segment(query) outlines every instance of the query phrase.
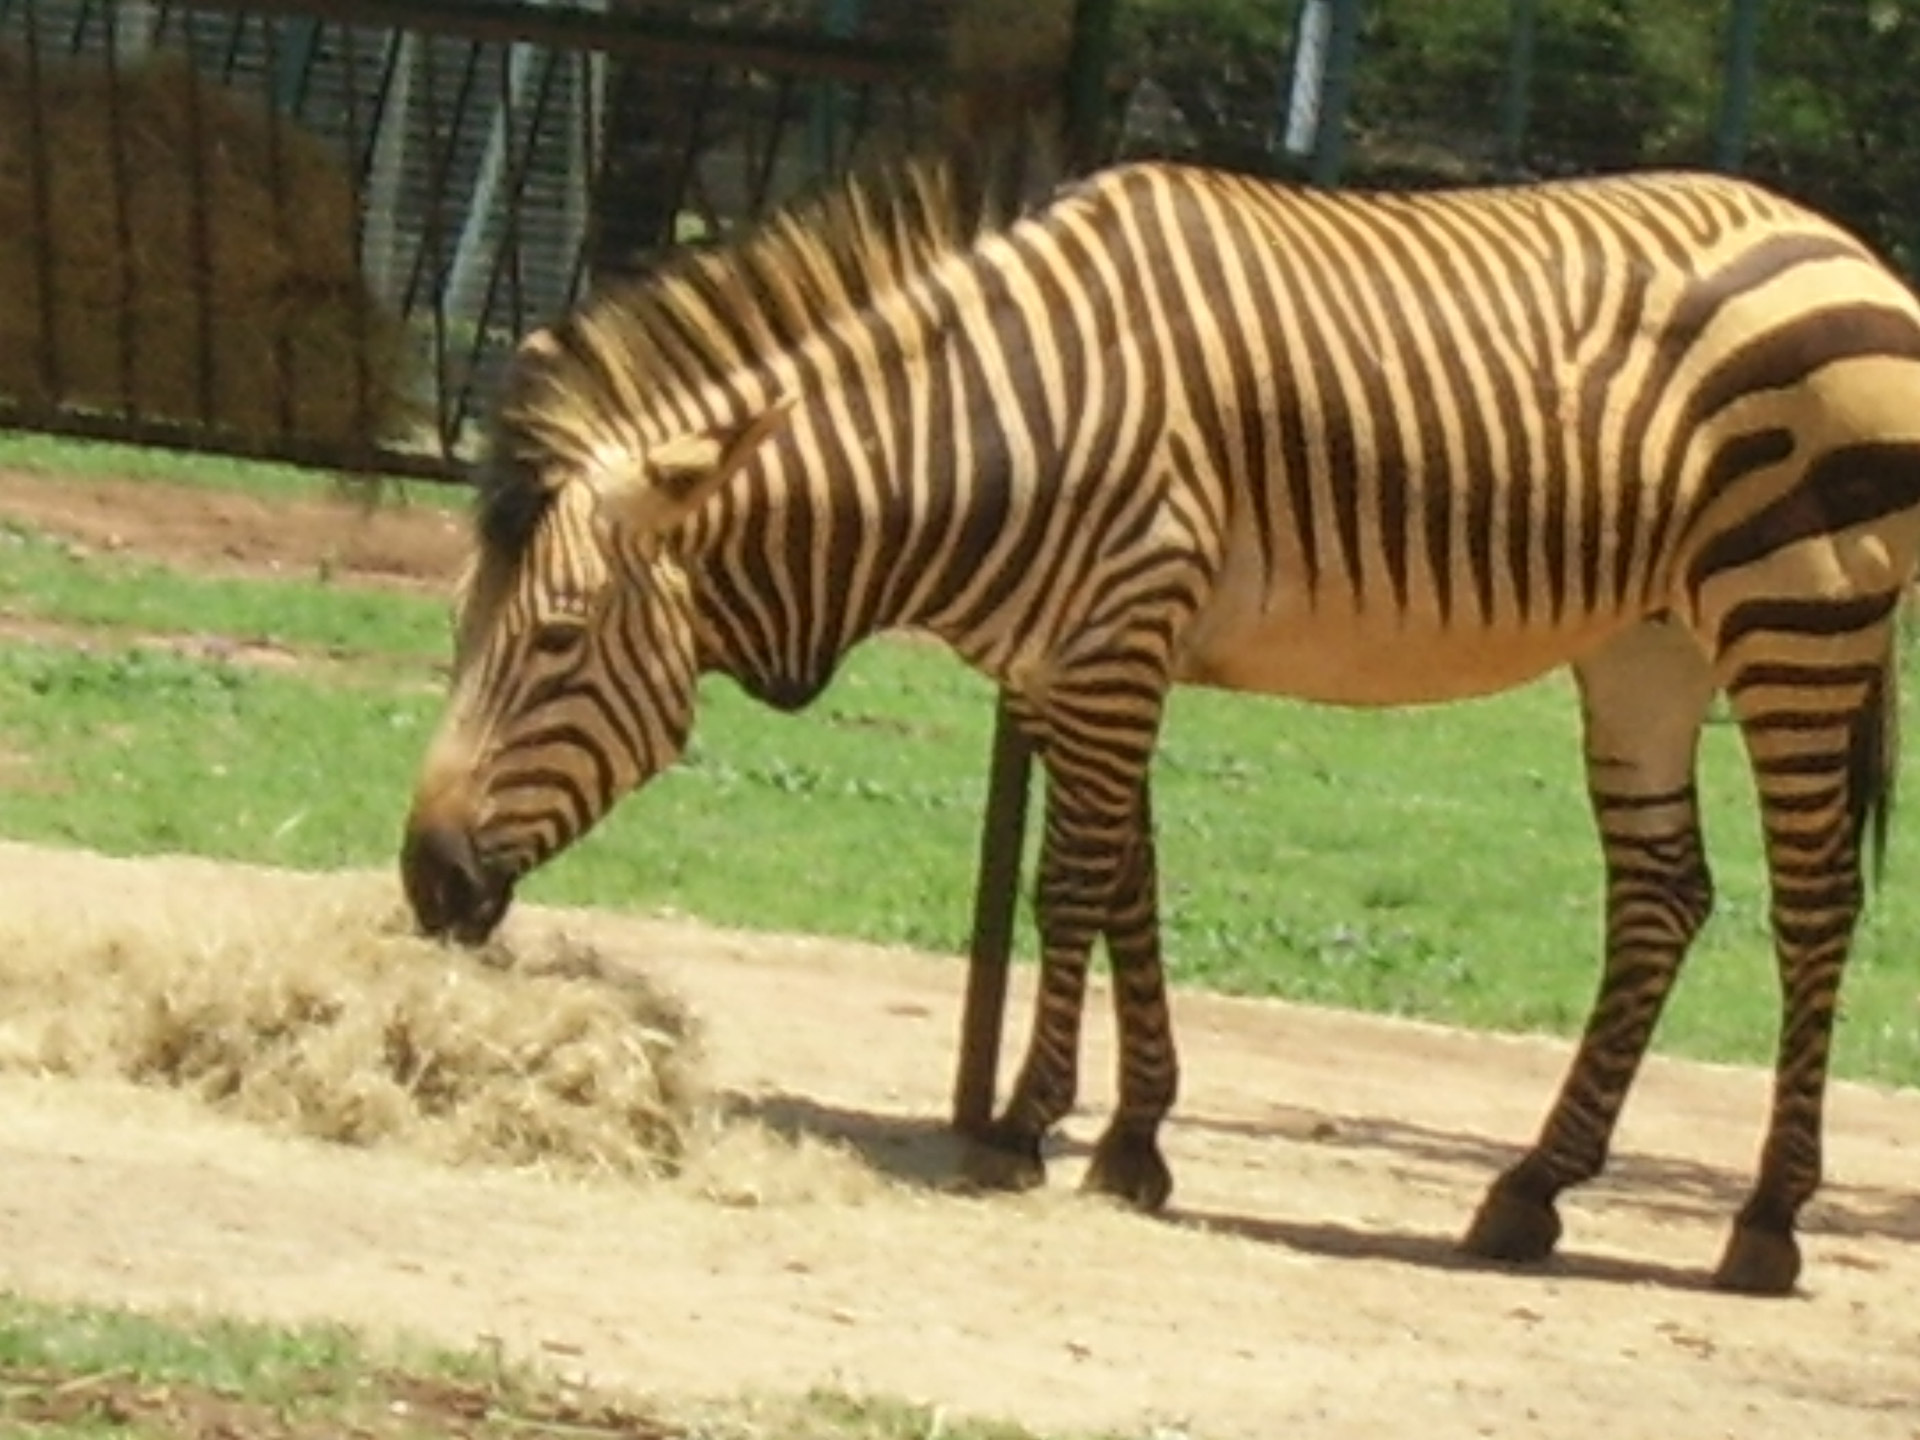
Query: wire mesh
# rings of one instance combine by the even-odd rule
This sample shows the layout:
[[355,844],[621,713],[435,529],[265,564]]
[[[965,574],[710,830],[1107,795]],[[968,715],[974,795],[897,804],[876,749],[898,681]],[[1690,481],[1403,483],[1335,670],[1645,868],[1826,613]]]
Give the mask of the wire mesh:
[[0,0],[0,298],[0,379],[0,423],[365,469],[458,477],[498,368],[518,335],[569,306],[592,280],[637,266],[664,247],[716,238],[802,188],[884,147],[917,143],[937,113],[938,51],[901,40],[883,5],[854,34],[823,38],[800,27],[804,7],[777,3],[702,6],[704,24],[686,24],[684,5],[613,16],[554,7],[352,0],[309,11],[296,4]]
[[[937,132],[944,32],[963,0],[620,0],[617,16],[550,5],[427,0],[0,0],[0,229],[0,421],[362,467],[456,474],[507,347],[595,280],[646,264],[666,247],[710,241],[819,177]],[[1191,0],[1120,0],[1107,80],[1109,155],[1166,155],[1272,174],[1366,186],[1432,186],[1665,166],[1736,167],[1835,216],[1912,272],[1920,251],[1920,0]],[[175,155],[157,167],[138,77],[175,64],[162,125]],[[82,182],[67,160],[76,105],[99,153]],[[255,271],[257,316],[238,326],[235,274]],[[336,173],[332,205],[315,203],[318,156]],[[334,256],[316,272],[287,258]],[[76,255],[100,251],[78,277]]]

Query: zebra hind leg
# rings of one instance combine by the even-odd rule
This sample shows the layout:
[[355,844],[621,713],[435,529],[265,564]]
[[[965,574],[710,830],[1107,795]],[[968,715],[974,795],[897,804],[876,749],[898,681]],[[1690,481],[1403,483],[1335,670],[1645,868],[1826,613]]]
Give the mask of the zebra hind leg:
[[1158,880],[1149,785],[1142,784],[1134,837],[1115,890],[1106,930],[1113,975],[1113,1000],[1119,1037],[1119,1102],[1110,1125],[1097,1144],[1083,1182],[1083,1190],[1116,1197],[1143,1211],[1159,1211],[1169,1199],[1174,1182],[1158,1143],[1158,1131],[1177,1094],[1178,1069],[1161,956],[1157,902]]
[[1631,630],[1575,667],[1582,704],[1588,785],[1606,866],[1606,953],[1603,977],[1576,1056],[1534,1147],[1494,1182],[1469,1228],[1462,1247],[1481,1257],[1516,1263],[1536,1263],[1551,1254],[1562,1232],[1555,1200],[1563,1190],[1596,1176],[1605,1165],[1615,1123],[1691,941],[1708,917],[1712,897],[1693,784],[1699,730],[1716,687],[1706,655],[1685,629],[1654,620]]
[[1795,1229],[1798,1213],[1821,1183],[1823,1103],[1838,991],[1864,895],[1862,853],[1869,838],[1880,839],[1895,773],[1891,614],[1897,595],[1807,613],[1804,627],[1779,637],[1775,655],[1742,666],[1730,690],[1755,774],[1772,888],[1772,921],[1783,1006],[1770,1120],[1755,1187],[1739,1214],[1714,1277],[1719,1288],[1750,1294],[1788,1294],[1797,1282],[1801,1260]]

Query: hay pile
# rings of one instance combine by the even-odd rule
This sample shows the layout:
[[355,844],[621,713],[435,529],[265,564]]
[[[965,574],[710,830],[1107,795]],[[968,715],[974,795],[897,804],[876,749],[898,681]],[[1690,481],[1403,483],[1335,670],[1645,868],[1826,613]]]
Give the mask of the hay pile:
[[960,0],[954,10],[948,37],[949,64],[959,74],[984,84],[996,76],[1031,77],[1058,86],[1066,70],[1073,41],[1075,6],[1072,0]]
[[89,917],[56,932],[25,917],[0,922],[0,1068],[78,1077],[115,1077],[191,1091],[225,1112],[353,1145],[397,1144],[447,1161],[500,1163],[575,1175],[655,1176],[676,1172],[709,1115],[697,1078],[697,1047],[685,1009],[637,973],[617,968],[592,948],[556,936],[525,955],[498,946],[480,958],[410,936],[395,907],[391,884],[369,877],[328,884],[285,906],[202,910],[191,923],[157,924],[151,913]]
[[[351,181],[331,147],[284,118],[278,125],[278,191],[268,113],[256,100],[194,76],[183,61],[166,57],[110,75],[99,62],[42,60],[39,94],[49,182],[58,391],[52,394],[41,372],[42,284],[34,173],[34,90],[22,57],[0,50],[0,394],[25,403],[119,411],[129,404],[144,418],[199,424],[202,418],[200,343],[203,297],[211,323],[211,418],[217,427],[253,441],[282,434],[282,339],[292,435],[353,445],[397,434],[413,420],[407,341],[402,323],[375,304],[354,261],[358,208]],[[205,204],[206,266],[203,273],[194,215]],[[362,356],[367,378],[365,426],[358,403]],[[123,373],[123,335],[130,336],[130,373]],[[123,205],[130,246],[121,243]]]

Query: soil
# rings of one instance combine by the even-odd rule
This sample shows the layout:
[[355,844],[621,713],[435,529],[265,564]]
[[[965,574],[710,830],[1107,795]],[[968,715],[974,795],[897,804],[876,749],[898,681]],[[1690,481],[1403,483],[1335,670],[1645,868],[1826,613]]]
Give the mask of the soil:
[[[219,1118],[182,1096],[47,1080],[0,1081],[0,1286],[38,1295],[399,1328],[456,1344],[492,1343],[613,1385],[673,1399],[833,1384],[1051,1428],[1232,1437],[1574,1436],[1918,1437],[1920,1420],[1920,1095],[1838,1084],[1829,1103],[1828,1184],[1806,1217],[1803,1291],[1782,1302],[1731,1298],[1703,1286],[1751,1172],[1769,1089],[1765,1073],[1654,1060],[1640,1081],[1607,1178],[1567,1201],[1563,1255],[1536,1272],[1468,1265],[1453,1247],[1484,1186],[1535,1127],[1568,1057],[1565,1046],[1196,993],[1176,997],[1187,1078],[1166,1145],[1178,1185],[1168,1216],[1147,1220],[1070,1193],[1111,1092],[1109,1026],[1090,1026],[1083,1106],[1067,1124],[1046,1192],[976,1199],[948,1192],[955,1156],[943,1129],[963,971],[956,960],[798,937],[746,936],[673,921],[523,910],[509,924],[564,927],[654,972],[702,1016],[714,1079],[747,1115],[842,1149],[882,1183],[703,1190],[683,1184],[580,1184],[302,1142]],[[109,484],[0,479],[0,512],[84,538],[109,520],[120,544],[182,562],[318,564],[304,537],[339,554],[341,517],[142,486],[138,502]],[[0,846],[8,905],[65,914],[225,892],[270,907],[302,878],[187,860],[111,861],[79,852]],[[354,552],[381,583],[426,583],[450,564],[431,534],[413,557],[415,513],[370,521]],[[813,1150],[823,1174],[848,1160]]]
[[0,470],[0,518],[96,550],[129,552],[198,573],[303,576],[323,575],[341,582],[445,590],[455,577],[466,554],[467,534],[461,514],[434,505],[389,503],[370,508],[343,495],[283,498],[142,480]]

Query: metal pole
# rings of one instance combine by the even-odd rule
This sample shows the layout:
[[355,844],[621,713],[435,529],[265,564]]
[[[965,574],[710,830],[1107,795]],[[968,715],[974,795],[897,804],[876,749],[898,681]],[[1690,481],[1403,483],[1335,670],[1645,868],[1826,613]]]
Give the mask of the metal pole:
[[1716,132],[1715,163],[1722,170],[1734,172],[1741,168],[1744,159],[1757,63],[1758,40],[1764,0],[1732,0],[1729,24],[1721,109]]
[[283,113],[298,116],[303,108],[322,23],[318,18],[303,17],[280,21],[270,18],[262,21],[267,27],[285,23],[285,38],[280,42],[271,76],[272,103]]
[[1324,79],[1321,95],[1310,176],[1316,186],[1331,187],[1338,185],[1344,159],[1346,116],[1350,98],[1352,74],[1358,49],[1361,15],[1361,0],[1333,0]]
[[1502,118],[1501,154],[1503,163],[1509,171],[1516,172],[1523,168],[1533,77],[1538,7],[1537,0],[1510,0],[1510,29],[1508,64]]
[[[844,96],[842,87],[832,82],[824,82],[815,91],[811,102],[809,122],[809,139],[812,166],[816,173],[826,175],[834,169],[838,148],[839,114]],[[863,0],[828,0],[824,32],[835,39],[845,39],[856,33],[862,17]]]
[[963,1134],[979,1135],[992,1120],[1024,845],[1032,755],[1030,745],[1014,723],[1003,694],[997,706],[986,808],[980,841],[973,928],[953,1105],[953,1127]]
[[1065,79],[1065,135],[1067,167],[1074,172],[1084,172],[1099,167],[1106,159],[1107,86],[1110,73],[1115,19],[1119,9],[1118,0],[1076,0],[1073,36]]
[[[953,1099],[953,1126],[963,1134],[978,1134],[992,1121],[1029,803],[1033,751],[1013,720],[1003,693],[997,705],[987,795],[980,840],[968,974]],[[1063,87],[1066,161],[1071,172],[1083,172],[1102,163],[1106,155],[1107,84],[1117,0],[1076,0],[1073,37]]]

